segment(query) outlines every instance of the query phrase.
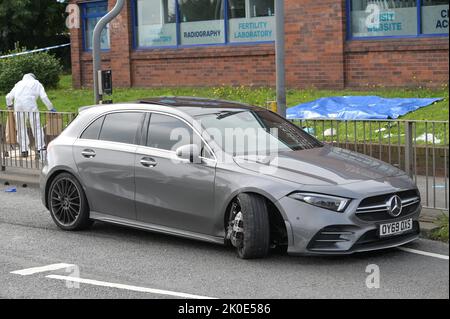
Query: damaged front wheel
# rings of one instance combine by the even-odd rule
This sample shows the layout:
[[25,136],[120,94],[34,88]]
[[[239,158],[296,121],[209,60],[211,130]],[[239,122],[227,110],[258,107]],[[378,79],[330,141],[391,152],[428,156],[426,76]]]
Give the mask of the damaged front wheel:
[[239,257],[243,259],[253,259],[266,257],[269,251],[270,245],[270,229],[267,205],[265,200],[261,195],[244,193],[237,196],[231,205],[229,216],[229,220],[227,232],[227,238],[236,249]]

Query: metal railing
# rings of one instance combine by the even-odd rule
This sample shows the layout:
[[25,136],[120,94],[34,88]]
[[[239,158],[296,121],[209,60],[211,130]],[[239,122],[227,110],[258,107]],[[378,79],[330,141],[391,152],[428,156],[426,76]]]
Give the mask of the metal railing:
[[419,121],[397,120],[341,120],[319,119],[317,120],[293,120],[292,122],[323,142],[334,146],[354,151],[379,159],[403,170],[409,174],[416,183],[421,193],[424,207],[438,209],[448,210],[449,206],[448,199],[448,190],[449,182],[448,178],[449,130],[449,121]]
[[[293,120],[292,122],[323,142],[338,147],[362,153],[381,160],[397,167],[405,171],[413,178],[422,194],[422,202],[425,207],[448,210],[449,206],[448,199],[449,177],[448,173],[449,151],[449,121],[415,121],[393,120],[345,120],[319,119],[317,120]],[[31,113],[15,112],[0,110],[0,166],[3,171],[8,167],[15,167],[31,169],[42,169],[44,162],[46,145],[63,131],[76,117],[77,113],[60,113],[38,112]]]
[[8,167],[14,167],[32,169],[41,169],[44,163],[46,146],[64,130],[76,117],[76,113],[61,112],[63,113],[39,112],[17,112],[0,110],[0,165],[2,172]]

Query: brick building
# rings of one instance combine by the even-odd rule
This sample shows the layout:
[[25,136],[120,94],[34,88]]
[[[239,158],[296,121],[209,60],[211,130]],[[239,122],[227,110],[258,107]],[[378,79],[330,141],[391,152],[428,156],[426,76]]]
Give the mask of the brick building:
[[[388,87],[415,87],[422,86],[437,87],[448,83],[449,75],[448,1],[436,0],[285,0],[286,20],[287,82],[290,88],[354,88],[378,85]],[[127,0],[126,8],[112,23],[102,37],[102,68],[112,68],[114,85],[122,87],[250,85],[261,86],[275,86],[274,13],[274,0]],[[92,60],[91,43],[93,27],[100,17],[115,4],[115,0],[103,1],[75,1],[81,8],[81,28],[71,30],[73,76],[75,87],[92,85]]]

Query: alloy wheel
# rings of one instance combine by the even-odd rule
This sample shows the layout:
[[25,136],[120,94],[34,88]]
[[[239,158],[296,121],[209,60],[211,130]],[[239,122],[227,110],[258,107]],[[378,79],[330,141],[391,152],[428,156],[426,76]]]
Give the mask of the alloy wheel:
[[70,226],[74,224],[80,214],[81,210],[81,197],[80,192],[76,184],[69,179],[65,178],[57,181],[53,186],[51,192],[51,200],[50,207],[52,212],[54,216],[61,225],[66,226]]

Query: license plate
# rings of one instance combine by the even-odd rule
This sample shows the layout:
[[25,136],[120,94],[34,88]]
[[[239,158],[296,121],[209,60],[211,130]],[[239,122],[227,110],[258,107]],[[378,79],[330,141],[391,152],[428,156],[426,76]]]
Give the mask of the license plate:
[[409,220],[404,220],[396,222],[385,224],[380,225],[379,227],[379,231],[380,237],[395,236],[411,230],[413,229],[413,220],[411,219],[407,219]]

